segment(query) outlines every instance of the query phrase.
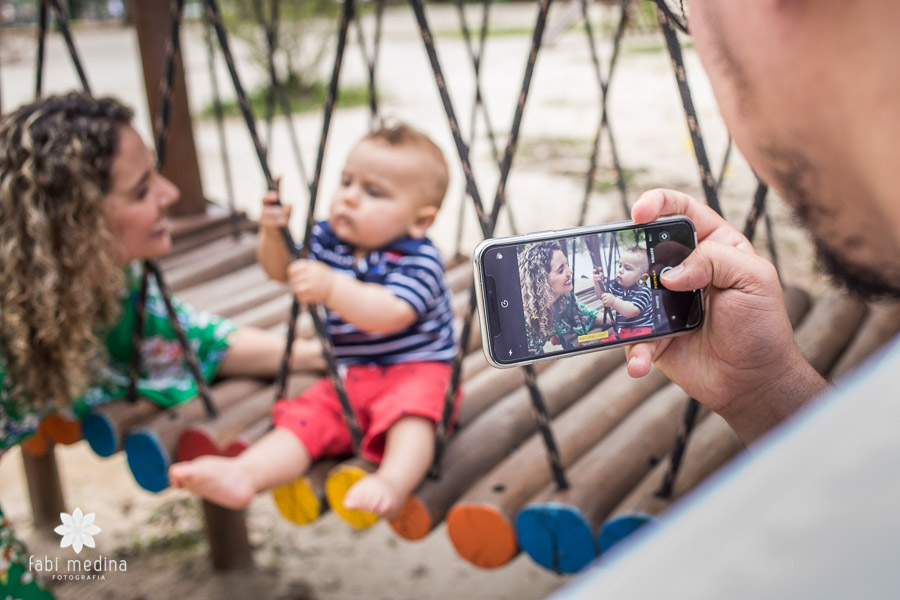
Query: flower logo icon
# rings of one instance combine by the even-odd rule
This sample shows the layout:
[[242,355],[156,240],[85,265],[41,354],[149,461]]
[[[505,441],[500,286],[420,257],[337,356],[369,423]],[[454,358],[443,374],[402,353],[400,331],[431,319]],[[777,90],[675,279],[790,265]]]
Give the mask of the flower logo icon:
[[72,545],[73,550],[78,554],[82,550],[83,546],[94,548],[96,546],[92,536],[100,532],[101,528],[93,524],[96,513],[90,513],[84,516],[81,509],[76,507],[72,514],[60,513],[62,524],[53,530],[58,534],[63,536],[60,545],[61,549]]

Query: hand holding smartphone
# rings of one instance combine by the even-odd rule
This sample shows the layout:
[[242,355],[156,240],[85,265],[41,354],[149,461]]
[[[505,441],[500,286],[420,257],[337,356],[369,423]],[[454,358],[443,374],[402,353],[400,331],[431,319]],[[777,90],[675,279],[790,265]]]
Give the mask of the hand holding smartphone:
[[700,291],[672,292],[659,283],[660,275],[683,261],[697,245],[696,232],[690,220],[684,217],[673,217],[642,225],[626,222],[486,240],[476,247],[474,255],[476,287],[485,356],[496,367],[509,367],[656,338],[686,333],[700,326],[703,319],[703,299]]

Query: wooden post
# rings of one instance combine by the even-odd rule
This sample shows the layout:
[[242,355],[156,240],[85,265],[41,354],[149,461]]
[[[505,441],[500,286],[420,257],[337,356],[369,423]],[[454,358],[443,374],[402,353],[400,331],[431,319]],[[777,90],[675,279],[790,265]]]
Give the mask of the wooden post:
[[213,568],[218,571],[230,571],[249,568],[253,568],[252,550],[249,541],[244,510],[234,510],[225,508],[204,500],[202,505]]
[[[168,210],[170,214],[179,216],[205,213],[205,202],[193,135],[192,123],[189,108],[182,62],[179,56],[176,65],[166,160],[162,173],[179,187],[182,199]],[[169,14],[169,3],[156,0],[132,0],[130,6],[140,49],[148,104],[154,128],[160,99],[160,85],[162,80],[166,44],[170,29]]]
[[[443,519],[453,502],[475,482],[537,429],[528,390],[520,387],[496,403],[450,441],[444,459],[441,478],[437,480],[426,480],[409,500],[401,515],[390,524],[401,537],[408,539],[421,539]],[[620,349],[588,354],[555,363],[538,376],[539,387],[544,392],[549,418],[559,414],[591,388],[598,381],[623,362],[624,352]]]
[[[471,563],[484,568],[495,568],[506,564],[518,554],[514,520],[519,509],[535,494],[553,480],[544,458],[545,451],[541,438],[535,435],[483,478],[456,503],[447,515],[447,533],[458,553]],[[637,406],[669,381],[657,368],[644,378],[631,379],[624,364],[602,381],[573,406],[553,421],[552,428],[557,439],[561,460],[564,466],[570,465],[616,427]]]
[[48,451],[42,455],[37,456],[25,451],[21,452],[23,460],[34,522],[36,527],[42,530],[47,526],[60,524],[60,513],[67,512],[66,508],[55,455],[52,443],[50,443]]
[[838,290],[830,290],[820,298],[802,323],[796,334],[797,343],[814,368],[821,374],[827,375],[851,340],[865,317],[868,309],[865,303]]

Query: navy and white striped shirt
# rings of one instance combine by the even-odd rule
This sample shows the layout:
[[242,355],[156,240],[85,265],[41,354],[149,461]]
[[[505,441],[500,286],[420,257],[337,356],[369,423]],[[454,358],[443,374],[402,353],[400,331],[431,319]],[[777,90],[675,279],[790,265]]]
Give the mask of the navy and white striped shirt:
[[646,286],[636,285],[628,289],[624,288],[615,281],[609,283],[609,292],[618,298],[633,304],[641,311],[637,316],[628,319],[621,314],[617,314],[617,326],[626,328],[653,327],[654,323],[653,319],[652,296],[651,292]]
[[403,331],[387,334],[363,332],[345,321],[334,311],[326,310],[326,329],[335,347],[335,355],[339,363],[345,365],[368,364],[386,365],[417,361],[450,361],[455,357],[456,351],[450,295],[445,283],[443,263],[440,254],[429,239],[402,238],[360,259],[353,258],[353,247],[339,239],[333,232],[326,221],[314,225],[310,247],[310,257],[326,264],[343,276],[350,276],[362,282],[380,284],[412,306],[418,317],[412,325]]

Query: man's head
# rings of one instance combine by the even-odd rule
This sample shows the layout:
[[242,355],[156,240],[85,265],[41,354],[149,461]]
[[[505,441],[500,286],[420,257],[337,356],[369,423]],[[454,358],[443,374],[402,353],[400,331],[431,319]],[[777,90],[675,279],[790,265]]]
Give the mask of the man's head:
[[622,253],[616,272],[616,282],[624,288],[632,288],[646,275],[649,269],[647,251],[639,246],[632,246]]
[[900,158],[900,116],[895,109],[900,92],[900,73],[896,68],[897,43],[896,23],[900,22],[900,4],[886,0],[841,1],[837,0],[766,0],[750,3],[721,0],[689,0],[689,24],[697,51],[708,74],[726,124],[735,141],[758,175],[790,203],[810,228],[826,265],[856,293],[900,296],[900,202],[896,201]]
[[448,185],[448,168],[441,151],[426,135],[404,124],[383,126],[365,136],[350,152],[331,206],[329,222],[336,235],[346,242],[361,250],[374,250],[406,236],[420,238],[424,236],[436,217]]

